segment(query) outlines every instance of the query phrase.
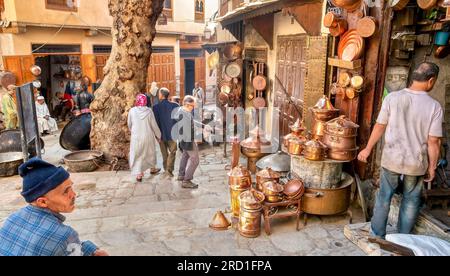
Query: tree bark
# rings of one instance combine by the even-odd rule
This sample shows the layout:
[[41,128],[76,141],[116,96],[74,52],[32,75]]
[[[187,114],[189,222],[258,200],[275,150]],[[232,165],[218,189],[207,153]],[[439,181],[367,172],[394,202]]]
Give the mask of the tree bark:
[[112,34],[113,38],[111,54],[104,69],[104,79],[101,86],[95,94],[95,99],[91,106],[92,118],[91,144],[92,148],[103,152],[108,159],[116,158],[120,160],[128,159],[129,152],[130,134],[127,125],[127,118],[129,110],[133,107],[136,95],[145,91],[152,46],[156,32],[155,25],[163,7],[164,0],[109,0],[109,10],[113,20]]

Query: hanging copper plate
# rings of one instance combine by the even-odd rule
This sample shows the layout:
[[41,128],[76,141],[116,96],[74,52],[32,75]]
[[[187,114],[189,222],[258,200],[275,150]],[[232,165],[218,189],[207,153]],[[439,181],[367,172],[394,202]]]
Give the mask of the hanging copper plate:
[[253,100],[253,103],[254,107],[258,109],[258,108],[262,108],[266,107],[266,102],[265,100],[261,95],[262,92],[258,92],[258,97]]
[[241,67],[238,63],[234,62],[228,64],[225,69],[225,74],[228,76],[232,78],[236,78],[240,76],[242,71]]
[[252,84],[253,82],[253,87],[257,90],[265,90],[267,86],[267,81],[265,77],[260,75],[259,75],[254,78]]

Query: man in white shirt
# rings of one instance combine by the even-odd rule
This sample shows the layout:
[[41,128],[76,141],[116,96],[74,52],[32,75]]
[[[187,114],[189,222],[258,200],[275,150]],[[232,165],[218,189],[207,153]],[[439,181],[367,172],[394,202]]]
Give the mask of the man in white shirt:
[[50,117],[50,113],[46,103],[45,104],[45,99],[42,95],[37,97],[36,107],[36,111],[38,124],[39,132],[44,135],[51,134],[49,133],[55,132],[59,129],[58,128],[56,120]]
[[398,232],[404,234],[410,234],[414,227],[420,208],[422,190],[425,182],[432,182],[435,177],[435,172],[440,151],[440,139],[443,135],[442,125],[443,119],[443,111],[441,105],[427,94],[433,89],[439,74],[439,66],[426,62],[419,65],[413,73],[412,78],[413,83],[409,88],[389,94],[384,101],[377,121],[367,146],[358,156],[359,161],[366,162],[376,144],[384,134],[385,142],[382,156],[380,190],[377,197],[371,229],[373,235],[384,238],[386,234],[386,230],[391,200],[396,190],[399,186],[399,180],[403,175],[403,195],[398,222]]
[[196,100],[197,104],[202,105],[203,107],[204,103],[204,91],[202,87],[201,87],[199,82],[196,82],[195,85],[195,87],[193,91],[193,96]]

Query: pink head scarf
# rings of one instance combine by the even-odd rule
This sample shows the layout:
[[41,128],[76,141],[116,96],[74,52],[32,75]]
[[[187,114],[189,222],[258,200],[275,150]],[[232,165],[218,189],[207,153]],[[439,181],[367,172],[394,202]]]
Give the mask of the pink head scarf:
[[138,107],[143,107],[147,106],[147,96],[143,94],[141,94],[137,95],[135,106],[136,105]]

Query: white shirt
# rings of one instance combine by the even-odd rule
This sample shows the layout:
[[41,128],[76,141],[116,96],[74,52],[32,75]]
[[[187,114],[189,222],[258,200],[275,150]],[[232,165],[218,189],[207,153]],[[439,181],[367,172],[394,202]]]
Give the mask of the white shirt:
[[411,176],[422,176],[426,174],[428,167],[428,136],[443,137],[443,110],[440,104],[425,92],[421,91],[415,91],[408,89],[404,89],[400,91],[390,93],[384,100],[377,122],[383,125],[387,125],[385,136],[385,143],[382,156],[381,166],[393,172]]

